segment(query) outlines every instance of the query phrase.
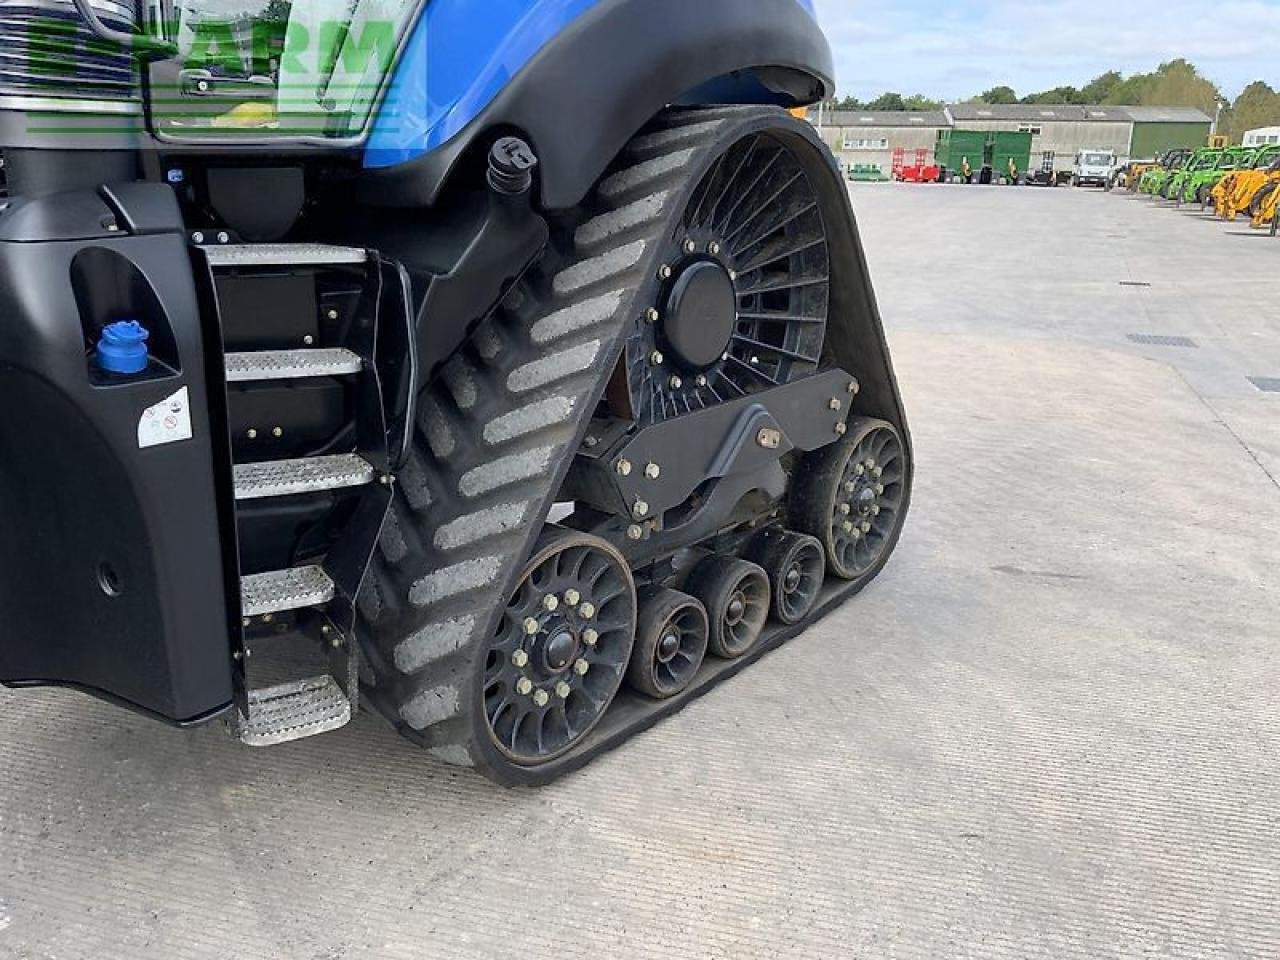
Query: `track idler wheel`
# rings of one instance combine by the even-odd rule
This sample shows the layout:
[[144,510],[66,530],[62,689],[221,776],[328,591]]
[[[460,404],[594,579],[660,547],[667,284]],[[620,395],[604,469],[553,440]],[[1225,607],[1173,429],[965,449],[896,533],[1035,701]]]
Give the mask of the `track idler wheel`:
[[635,691],[655,699],[668,699],[684,691],[695,678],[704,661],[708,648],[710,627],[706,610],[698,600],[691,596],[670,589],[656,588],[642,594],[636,642],[627,673],[627,682]]
[[769,576],[772,594],[771,612],[774,620],[785,625],[794,625],[802,622],[812,611],[819,597],[824,580],[826,567],[826,556],[822,542],[815,537],[783,531],[769,531],[761,535],[753,545],[750,556]]
[[829,573],[847,581],[865,580],[878,573],[895,545],[903,525],[908,466],[906,449],[897,430],[887,422],[864,418],[851,419],[847,434],[840,442],[806,458],[800,466],[792,496],[792,517],[794,528],[817,538],[824,545]]
[[510,760],[523,765],[543,764],[571,750],[596,726],[617,695],[632,651],[637,619],[637,591],[627,562],[606,542],[590,536],[565,532],[552,536],[529,562],[489,647],[484,680],[485,713],[493,742]]
[[686,591],[701,601],[706,610],[709,621],[709,648],[711,653],[723,659],[732,660],[742,658],[755,647],[761,636],[770,612],[771,590],[768,573],[756,564],[726,556],[712,556],[694,569],[686,584]]

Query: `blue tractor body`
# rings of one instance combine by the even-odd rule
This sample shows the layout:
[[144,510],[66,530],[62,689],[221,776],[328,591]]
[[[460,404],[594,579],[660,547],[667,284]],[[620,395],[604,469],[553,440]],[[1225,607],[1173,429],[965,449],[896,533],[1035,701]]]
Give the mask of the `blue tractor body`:
[[[862,589],[889,561],[908,511],[913,470],[909,434],[845,185],[817,132],[788,112],[832,94],[832,55],[807,0],[205,0],[0,0],[0,139],[8,194],[0,205],[0,456],[0,684],[70,686],[180,727],[225,719],[242,742],[261,747],[341,728],[363,700],[437,758],[509,783],[545,783],[723,681]],[[315,674],[263,688],[252,665],[281,635],[313,641]]]

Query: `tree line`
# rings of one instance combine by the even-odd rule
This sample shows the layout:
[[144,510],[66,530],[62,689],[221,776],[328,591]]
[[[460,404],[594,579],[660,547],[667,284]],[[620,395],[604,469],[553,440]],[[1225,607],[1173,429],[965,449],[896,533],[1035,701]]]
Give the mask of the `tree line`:
[[[1280,126],[1280,93],[1261,80],[1250,83],[1233,102],[1223,96],[1221,89],[1202,74],[1196,66],[1184,59],[1176,59],[1162,64],[1150,73],[1125,74],[1114,70],[1105,72],[1082,87],[1064,86],[1021,96],[1008,85],[995,86],[966,101],[971,103],[1092,106],[1111,105],[1166,107],[1194,107],[1214,118],[1219,104],[1224,104],[1219,131],[1239,141],[1247,130],[1269,126]],[[873,100],[861,101],[853,97],[832,100],[826,105],[830,109],[856,111],[923,111],[940,110],[944,103],[919,94],[909,96],[888,92]]]

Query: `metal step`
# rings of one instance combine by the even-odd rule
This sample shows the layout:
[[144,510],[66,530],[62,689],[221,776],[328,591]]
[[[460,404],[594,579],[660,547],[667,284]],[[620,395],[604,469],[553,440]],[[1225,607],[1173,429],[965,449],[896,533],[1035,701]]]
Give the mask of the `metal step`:
[[248,697],[249,716],[240,715],[234,731],[241,742],[252,747],[269,747],[327,733],[345,727],[353,717],[351,703],[332,677],[319,677],[265,689],[250,691]]
[[296,459],[253,464],[236,465],[234,469],[236,500],[248,501],[360,487],[373,483],[376,471],[367,461],[355,454]]
[[265,351],[227,354],[225,360],[227,382],[237,383],[352,375],[361,372],[364,364],[358,354],[341,348]]
[[286,570],[246,576],[241,579],[243,617],[254,617],[322,606],[332,601],[336,594],[336,586],[320,566],[306,566]]
[[363,265],[369,262],[369,251],[359,248],[313,244],[254,244],[246,245],[202,246],[210,265],[218,269],[232,269],[265,266],[330,266]]

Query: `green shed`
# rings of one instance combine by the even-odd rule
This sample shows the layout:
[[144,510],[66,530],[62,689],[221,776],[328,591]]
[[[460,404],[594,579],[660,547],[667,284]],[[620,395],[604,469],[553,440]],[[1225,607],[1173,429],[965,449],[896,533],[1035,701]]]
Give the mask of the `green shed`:
[[1134,158],[1154,157],[1168,150],[1180,148],[1197,148],[1205,146],[1212,129],[1212,122],[1200,111],[1193,108],[1131,107],[1127,109],[1133,119],[1133,130],[1129,155]]

